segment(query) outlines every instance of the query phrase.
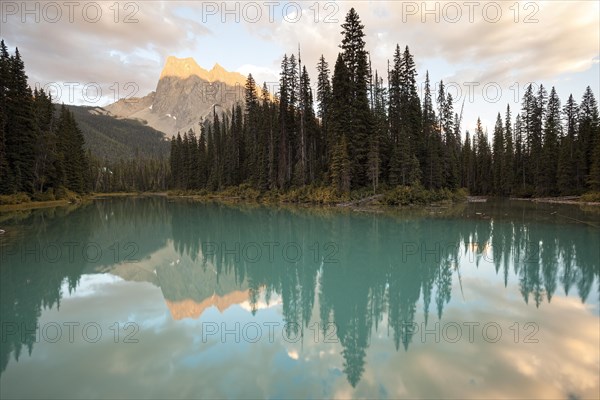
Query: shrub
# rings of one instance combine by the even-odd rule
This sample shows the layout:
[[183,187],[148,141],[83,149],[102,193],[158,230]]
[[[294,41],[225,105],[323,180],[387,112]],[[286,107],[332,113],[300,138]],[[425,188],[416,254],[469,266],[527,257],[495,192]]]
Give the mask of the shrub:
[[56,200],[53,187],[44,192],[36,192],[31,198],[35,201],[52,201]]
[[16,194],[8,195],[0,195],[0,205],[12,205],[31,202],[31,200],[27,194],[21,192]]
[[68,201],[73,203],[82,201],[81,200],[81,198],[77,193],[73,192],[66,188],[61,186],[62,187],[57,188],[55,192],[55,199],[60,200],[68,200]]
[[464,189],[459,189],[455,191],[445,188],[437,190],[428,190],[419,185],[415,185],[413,186],[398,186],[384,193],[383,200],[383,204],[394,206],[421,205],[425,205],[437,202],[451,201],[455,202],[464,201],[467,195],[467,191]]
[[581,197],[581,201],[586,202],[600,202],[600,192],[590,192],[583,194]]

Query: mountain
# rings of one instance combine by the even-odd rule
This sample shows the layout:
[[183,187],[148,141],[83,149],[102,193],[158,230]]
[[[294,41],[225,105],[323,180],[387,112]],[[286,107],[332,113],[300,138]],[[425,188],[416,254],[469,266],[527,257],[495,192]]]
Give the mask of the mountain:
[[171,56],[167,59],[157,84],[156,90],[141,98],[122,99],[103,108],[107,115],[122,119],[125,118],[137,120],[146,125],[164,133],[167,137],[188,131],[190,128],[197,132],[199,123],[204,119],[211,116],[212,110],[228,110],[235,104],[243,100],[246,77],[236,72],[229,72],[217,63],[211,70],[207,70],[198,65],[193,58],[179,58]]
[[170,144],[165,138],[163,132],[156,130],[140,121],[131,119],[118,119],[108,115],[101,107],[67,106],[72,112],[83,134],[87,146],[96,157],[113,161],[121,159],[131,159],[139,156],[155,158],[168,156],[170,149]]

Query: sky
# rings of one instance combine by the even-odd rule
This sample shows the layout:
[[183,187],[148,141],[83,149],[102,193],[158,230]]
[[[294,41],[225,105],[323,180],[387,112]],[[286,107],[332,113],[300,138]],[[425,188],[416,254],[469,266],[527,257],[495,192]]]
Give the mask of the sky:
[[455,112],[460,112],[464,105],[462,128],[472,132],[478,116],[491,133],[498,111],[504,116],[507,104],[511,106],[513,118],[528,83],[542,84],[549,89],[555,86],[563,105],[570,93],[579,102],[587,85],[591,87],[597,99],[600,92],[600,2],[596,1],[332,1],[177,1],[0,1],[0,35],[12,53],[17,46],[25,63],[31,87],[45,87],[59,103],[104,106],[122,98],[143,96],[155,89],[167,56],[192,57],[207,70],[217,63],[229,70],[253,75],[257,81],[275,88],[283,55],[300,52],[315,87],[317,61],[323,54],[332,71],[342,38],[341,25],[349,9],[354,6],[364,24],[365,40],[373,68],[387,77],[387,65],[397,44],[402,48],[408,46],[415,59],[420,90],[427,70],[433,83],[443,80],[453,96]]

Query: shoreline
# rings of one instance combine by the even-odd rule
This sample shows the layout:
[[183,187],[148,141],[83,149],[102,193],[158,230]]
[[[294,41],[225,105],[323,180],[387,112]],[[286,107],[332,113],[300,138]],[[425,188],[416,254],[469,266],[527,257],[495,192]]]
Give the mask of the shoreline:
[[325,207],[354,209],[356,211],[367,211],[378,212],[388,209],[440,207],[461,203],[485,203],[491,200],[502,200],[519,201],[536,203],[574,205],[600,207],[600,202],[594,201],[582,201],[580,196],[535,197],[527,198],[518,197],[468,196],[462,201],[445,200],[432,202],[427,204],[420,204],[390,205],[378,203],[385,194],[377,194],[353,200],[321,202],[311,200],[299,201],[291,201],[279,198],[267,197],[251,198],[244,196],[227,195],[219,192],[203,194],[196,193],[182,194],[175,194],[167,192],[116,192],[114,193],[95,193],[83,196],[78,202],[66,199],[45,201],[32,201],[15,204],[0,205],[0,213],[46,208],[59,207],[81,204],[91,200],[100,200],[114,198],[159,196],[171,200],[184,199],[201,202],[240,203],[271,205],[287,205]]
[[592,201],[582,201],[580,196],[561,196],[557,197],[551,197],[529,198],[525,198],[511,197],[507,200],[516,201],[527,201],[535,203],[561,204],[573,205],[600,206],[600,202]]
[[83,196],[76,201],[65,199],[42,201],[37,201],[33,200],[14,204],[6,204],[0,205],[0,213],[7,212],[21,211],[46,208],[59,207],[82,204],[88,201],[112,198],[134,197],[157,196],[162,196],[167,197],[169,193],[165,192],[116,192],[114,193],[94,193]]

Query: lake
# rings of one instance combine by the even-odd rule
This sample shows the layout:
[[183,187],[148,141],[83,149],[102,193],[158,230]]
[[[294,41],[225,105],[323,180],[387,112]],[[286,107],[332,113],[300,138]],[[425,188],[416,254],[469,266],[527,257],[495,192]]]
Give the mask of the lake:
[[448,208],[420,208],[381,213],[334,209],[202,203],[154,197],[103,199],[79,206],[0,214],[0,245],[1,311],[0,394],[2,398],[537,398],[597,398],[599,392],[600,352],[600,209],[513,201],[462,204]]

